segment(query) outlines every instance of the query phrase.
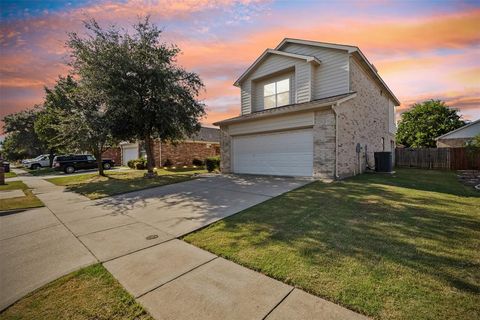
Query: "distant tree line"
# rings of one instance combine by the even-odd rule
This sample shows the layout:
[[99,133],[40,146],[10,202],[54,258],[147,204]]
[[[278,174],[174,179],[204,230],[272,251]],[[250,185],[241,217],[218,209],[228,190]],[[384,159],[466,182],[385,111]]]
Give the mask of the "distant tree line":
[[161,30],[149,21],[148,17],[134,24],[132,33],[114,26],[104,29],[93,19],[85,22],[85,36],[70,32],[67,44],[70,55],[69,64],[71,71],[68,75],[60,76],[53,88],[45,88],[45,99],[42,105],[4,117],[6,138],[4,144],[4,157],[13,160],[34,156],[44,153],[57,153],[87,151],[92,153],[98,160],[99,175],[104,175],[101,159],[102,153],[107,149],[122,140],[143,140],[146,148],[148,177],[155,175],[154,168],[153,139],[159,139],[163,142],[178,142],[195,133],[200,129],[200,120],[205,114],[205,105],[197,99],[204,86],[199,76],[195,73],[187,71],[177,64],[176,58],[180,52],[178,47],[161,41]]

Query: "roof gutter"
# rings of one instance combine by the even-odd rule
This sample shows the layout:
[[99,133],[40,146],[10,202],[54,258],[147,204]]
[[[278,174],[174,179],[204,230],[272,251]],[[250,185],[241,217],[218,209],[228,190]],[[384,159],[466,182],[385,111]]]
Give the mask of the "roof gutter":
[[260,119],[288,114],[314,110],[327,107],[331,107],[336,104],[338,105],[356,97],[357,94],[354,92],[349,95],[343,98],[337,100],[321,103],[312,102],[308,102],[300,104],[293,104],[285,107],[281,107],[282,109],[278,110],[272,109],[268,109],[272,112],[252,113],[245,116],[228,119],[221,121],[213,123],[213,125],[218,126],[227,125],[231,124],[238,123]]

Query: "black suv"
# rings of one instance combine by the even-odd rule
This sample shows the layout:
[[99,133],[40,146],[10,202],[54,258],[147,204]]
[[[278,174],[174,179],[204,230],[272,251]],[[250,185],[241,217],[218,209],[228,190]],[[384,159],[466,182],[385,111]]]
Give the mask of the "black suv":
[[[96,158],[92,155],[67,155],[57,156],[54,158],[52,167],[57,171],[63,171],[68,174],[73,173],[77,170],[94,169],[98,167]],[[110,159],[102,159],[103,168],[107,170],[114,166],[114,161]]]

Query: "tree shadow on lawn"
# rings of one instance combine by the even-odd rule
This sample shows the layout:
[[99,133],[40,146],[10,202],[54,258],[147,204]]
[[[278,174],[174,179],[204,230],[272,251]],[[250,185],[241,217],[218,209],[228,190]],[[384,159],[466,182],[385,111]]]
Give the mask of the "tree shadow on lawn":
[[[438,279],[459,290],[477,294],[480,293],[478,270],[480,265],[472,252],[479,248],[480,208],[472,201],[475,199],[452,197],[440,198],[431,193],[417,192],[415,196],[403,191],[395,191],[387,186],[371,185],[365,186],[359,178],[327,185],[317,182],[266,202],[223,221],[222,230],[228,231],[234,243],[244,241],[249,235],[238,230],[249,230],[252,236],[264,232],[269,233],[266,238],[259,237],[249,243],[255,247],[267,249],[273,242],[289,248],[301,247],[300,255],[316,264],[327,255],[338,257],[350,257],[367,265],[386,260]],[[455,251],[460,248],[466,249],[471,252]],[[464,209],[473,211],[468,213],[459,211]],[[455,207],[462,205],[461,210]]]
[[109,175],[105,177],[101,177],[96,181],[89,181],[88,183],[84,183],[67,186],[67,190],[86,195],[93,194],[97,194],[98,198],[125,193],[138,191],[149,188],[157,187],[173,183],[190,180],[191,175],[183,174],[175,174],[173,175],[160,175],[157,177],[148,179],[141,177],[139,177],[128,179],[113,175]]

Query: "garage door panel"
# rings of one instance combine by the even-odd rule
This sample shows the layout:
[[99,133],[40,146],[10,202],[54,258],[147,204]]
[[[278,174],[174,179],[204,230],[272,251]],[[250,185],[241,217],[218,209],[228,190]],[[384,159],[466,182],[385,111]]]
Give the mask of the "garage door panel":
[[266,174],[273,175],[308,176],[312,176],[313,156],[313,139],[311,130],[298,130],[285,132],[236,137],[233,138],[233,165],[235,173]]
[[122,164],[126,166],[129,160],[134,160],[138,158],[138,146],[131,147],[129,146],[127,147],[123,147],[122,150]]

